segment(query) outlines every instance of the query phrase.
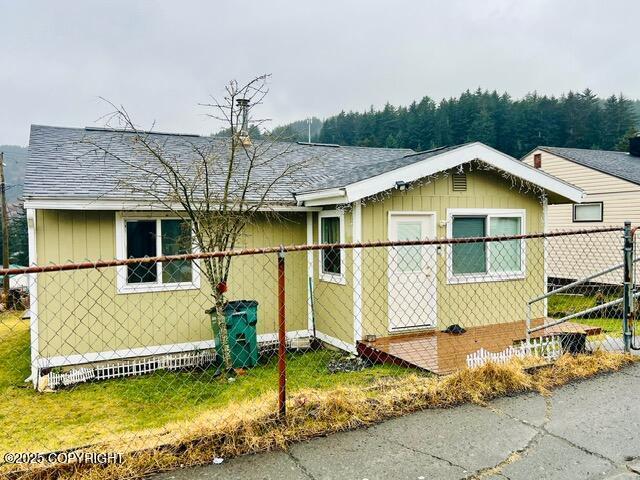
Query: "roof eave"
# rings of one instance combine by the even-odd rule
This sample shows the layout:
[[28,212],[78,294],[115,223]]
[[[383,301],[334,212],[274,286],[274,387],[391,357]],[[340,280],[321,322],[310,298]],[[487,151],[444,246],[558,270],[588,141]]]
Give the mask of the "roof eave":
[[[512,157],[479,142],[474,142],[429,158],[348,185],[340,189],[328,189],[306,194],[295,195],[297,200],[306,205],[327,205],[334,203],[350,203],[394,188],[398,182],[409,183],[455,167],[474,160],[478,160],[538,186],[544,190],[552,193],[558,199],[552,203],[563,203],[559,200],[564,199],[572,203],[579,203],[583,200],[585,195],[584,191],[570,184],[539,170],[535,169]],[[334,193],[342,189],[345,193],[339,196]]]
[[294,194],[294,196],[299,205],[311,206],[318,206],[349,203],[349,201],[344,188],[331,188],[327,189],[324,189],[311,192],[305,192]]
[[[173,204],[169,205],[158,202],[127,199],[106,199],[84,198],[43,198],[32,197],[25,199],[24,209],[43,210],[70,210],[93,211],[155,211],[162,212],[183,210],[179,204]],[[300,205],[272,202],[274,203],[267,203],[258,210],[262,211],[283,212],[295,212],[316,211],[321,209],[308,205]]]

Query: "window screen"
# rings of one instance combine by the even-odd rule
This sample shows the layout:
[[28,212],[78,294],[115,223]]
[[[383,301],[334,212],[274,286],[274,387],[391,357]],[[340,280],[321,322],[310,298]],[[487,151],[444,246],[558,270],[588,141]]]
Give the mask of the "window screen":
[[[470,243],[454,244],[452,250],[452,268],[454,274],[482,273],[486,273],[486,261],[485,244],[481,242],[476,243]],[[453,238],[476,237],[481,237],[485,236],[485,229],[486,217],[453,217],[452,234]]]
[[[320,219],[321,223],[321,243],[339,243],[340,239],[340,219],[337,217],[325,217]],[[336,274],[341,274],[341,254],[340,249],[330,248],[322,249],[322,267],[323,273]]]

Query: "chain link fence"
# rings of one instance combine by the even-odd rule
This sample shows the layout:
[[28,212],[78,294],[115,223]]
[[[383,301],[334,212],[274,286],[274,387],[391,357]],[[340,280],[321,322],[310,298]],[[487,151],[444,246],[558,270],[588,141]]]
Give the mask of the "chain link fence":
[[[445,374],[466,368],[521,359],[536,363],[551,362],[562,354],[623,350],[623,295],[623,227],[574,232],[351,244],[306,245],[137,259],[40,266],[0,272],[15,277],[26,275],[28,287],[11,292],[12,308],[0,315],[0,452],[68,452],[81,447],[128,453],[181,443],[205,443],[234,429],[248,431],[247,418],[283,419],[290,401],[299,405],[315,393],[347,388],[364,393],[376,382]],[[223,319],[214,307],[213,288],[199,270],[199,262],[210,256],[233,256]],[[226,328],[232,369],[225,368],[220,346],[220,328]],[[480,219],[470,217],[460,228],[471,234],[480,228]],[[412,238],[411,222],[402,226],[401,238]],[[310,423],[318,413],[309,408],[308,417]]]

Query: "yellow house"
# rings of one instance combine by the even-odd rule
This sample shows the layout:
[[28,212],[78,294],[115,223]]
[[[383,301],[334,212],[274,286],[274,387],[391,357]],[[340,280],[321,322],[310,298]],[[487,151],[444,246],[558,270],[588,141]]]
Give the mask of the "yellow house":
[[[405,150],[300,143],[282,153],[282,165],[313,159],[280,189],[264,212],[264,220],[248,226],[241,247],[403,240],[526,234],[543,231],[547,204],[579,203],[584,195],[581,189],[478,142],[420,152]],[[506,298],[516,289],[529,291],[532,297],[545,291],[544,251],[524,242],[515,240],[505,247],[505,258],[499,266],[490,262],[491,249],[481,242],[467,250],[464,259],[453,247],[355,248],[331,249],[286,254],[287,334],[290,339],[314,337],[330,345],[355,353],[356,342],[368,335],[387,335],[425,329],[442,329],[461,320],[459,306],[481,290],[485,298]],[[161,263],[147,275],[131,276],[126,267],[37,274],[31,277],[31,336],[33,381],[46,369],[99,362],[124,362],[128,359],[211,349],[214,342],[205,309],[210,306],[210,294],[195,264],[183,271],[178,281],[166,278]],[[118,259],[176,253],[162,239],[179,221],[152,199],[122,189],[122,177],[130,181],[136,174],[113,159],[94,155],[87,145],[103,141],[112,146],[127,141],[129,133],[110,130],[32,126],[25,190],[31,264],[42,264],[104,259]],[[258,300],[258,340],[265,343],[277,340],[276,255],[259,255],[234,258],[228,298]],[[466,322],[479,325],[523,319],[523,305],[497,301],[492,307],[468,310]],[[205,146],[225,140],[207,137],[152,133],[178,153],[184,142]]]

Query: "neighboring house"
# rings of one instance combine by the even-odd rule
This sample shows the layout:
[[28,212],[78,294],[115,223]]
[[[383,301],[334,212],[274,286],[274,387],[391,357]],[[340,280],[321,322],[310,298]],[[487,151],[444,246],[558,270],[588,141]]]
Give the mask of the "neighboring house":
[[[632,140],[630,152],[594,150],[540,146],[521,158],[526,164],[555,176],[582,189],[587,194],[582,203],[549,206],[547,225],[548,230],[571,230],[597,227],[614,226],[621,227],[627,219],[634,225],[640,225],[640,141],[640,137]],[[617,232],[608,235],[600,234],[598,239],[594,238],[592,244],[585,240],[582,245],[558,242],[557,247],[549,249],[549,275],[565,279],[573,279],[592,274],[622,261],[619,249],[612,246],[619,244],[622,248],[621,235]],[[613,283],[621,283],[620,271],[597,279]],[[586,257],[588,261],[576,261]]]
[[[24,290],[28,289],[29,283],[28,274],[18,274],[16,275],[10,275],[9,280],[9,288],[12,289],[24,289]],[[9,268],[13,269],[26,268],[23,266],[14,264],[10,264]],[[4,280],[4,276],[0,275],[0,286]]]
[[[249,226],[242,248],[293,244],[520,234],[542,231],[545,205],[581,202],[582,190],[478,142],[415,153],[409,150],[298,144],[279,159],[286,164],[317,158],[274,192],[269,209],[280,212],[279,222],[265,220]],[[460,307],[471,298],[508,298],[525,288],[532,297],[545,291],[544,252],[530,243],[511,241],[500,265],[487,266],[491,248],[479,243],[468,247],[465,254],[415,246],[390,257],[387,249],[322,251],[286,255],[287,323],[289,336],[308,337],[314,330],[318,339],[353,353],[357,341],[371,334],[379,336],[422,329],[443,328],[453,323],[484,324],[524,319],[524,306],[502,301],[488,308],[466,308],[462,319]],[[33,374],[41,368],[209,348],[214,345],[202,298],[210,298],[195,266],[179,284],[163,284],[161,274],[142,284],[119,269],[40,274],[30,289],[33,296],[31,321]],[[107,259],[156,254],[156,246],[145,252],[131,245],[137,231],[157,234],[176,225],[155,200],[120,189],[118,179],[141,176],[113,160],[90,157],[82,138],[90,137],[93,142],[106,142],[115,149],[129,134],[107,130],[32,126],[25,190],[31,263],[44,264],[91,259]],[[231,270],[228,299],[252,298],[259,302],[259,341],[274,341],[277,328],[275,256],[257,258],[253,269],[239,258]],[[208,137],[154,134],[179,157],[186,155],[180,147],[186,141],[206,147],[226,140]],[[520,179],[537,188],[514,189],[512,178]],[[309,301],[308,277],[315,286],[314,302]],[[476,161],[489,168],[467,168]]]

